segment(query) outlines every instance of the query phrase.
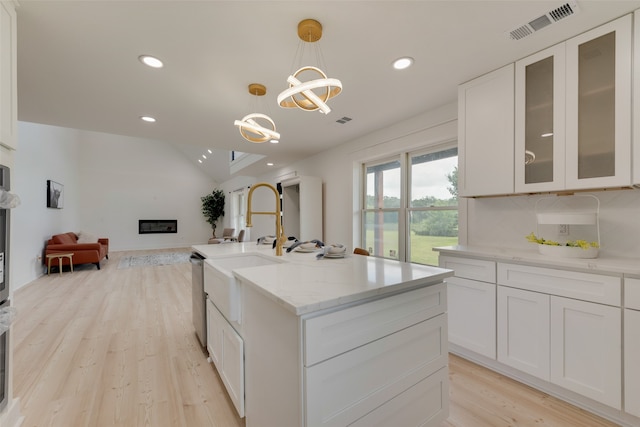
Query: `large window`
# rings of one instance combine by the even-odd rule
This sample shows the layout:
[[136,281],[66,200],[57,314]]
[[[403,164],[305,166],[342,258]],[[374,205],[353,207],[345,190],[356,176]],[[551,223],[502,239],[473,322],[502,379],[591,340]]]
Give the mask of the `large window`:
[[407,259],[411,262],[433,265],[438,265],[438,254],[432,250],[432,247],[457,245],[458,239],[457,147],[450,149],[429,153],[410,155],[410,204],[408,208],[409,222],[408,240],[409,244],[409,255]]
[[384,257],[397,258],[399,246],[401,209],[403,202],[401,198],[401,162],[396,159],[384,163],[368,165],[365,166],[365,195],[363,215],[363,229],[364,247],[368,249],[371,254]]
[[424,264],[437,265],[437,253],[432,251],[432,247],[455,245],[458,241],[457,153],[457,147],[409,153],[404,153],[398,157],[384,161],[364,165],[365,185],[362,216],[363,245],[372,255]]

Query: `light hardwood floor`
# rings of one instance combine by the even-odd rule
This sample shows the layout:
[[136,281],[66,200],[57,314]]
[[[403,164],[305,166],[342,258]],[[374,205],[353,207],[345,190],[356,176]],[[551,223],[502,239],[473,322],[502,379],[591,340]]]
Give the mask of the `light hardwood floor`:
[[[19,312],[13,327],[14,359],[14,395],[20,398],[25,427],[41,426],[80,427],[142,426],[161,427],[237,427],[245,425],[237,416],[214,367],[206,362],[207,355],[200,348],[191,323],[191,264],[134,268],[117,270],[121,256],[138,255],[143,252],[113,252],[99,271],[92,267],[42,277],[15,293],[14,305]],[[565,403],[457,357],[450,356],[451,416],[441,427],[573,426],[594,427],[614,425]]]

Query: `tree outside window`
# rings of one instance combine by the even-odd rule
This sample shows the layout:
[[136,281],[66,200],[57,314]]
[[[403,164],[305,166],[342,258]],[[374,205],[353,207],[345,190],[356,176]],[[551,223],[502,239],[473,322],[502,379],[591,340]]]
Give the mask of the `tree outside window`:
[[[363,223],[363,245],[375,256],[404,260],[422,264],[437,265],[438,256],[432,247],[456,245],[458,241],[458,226],[457,147],[419,153],[404,153],[399,160],[389,160],[373,164],[366,164],[364,168],[365,188],[362,219]],[[404,195],[401,182],[409,182]]]

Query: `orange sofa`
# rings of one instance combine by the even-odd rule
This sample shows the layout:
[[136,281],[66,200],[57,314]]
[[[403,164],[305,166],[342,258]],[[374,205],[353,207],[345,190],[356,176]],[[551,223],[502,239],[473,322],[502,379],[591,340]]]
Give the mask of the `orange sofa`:
[[[73,265],[92,263],[96,265],[98,270],[100,270],[100,263],[104,258],[108,258],[109,240],[106,238],[98,238],[96,243],[78,243],[79,237],[76,233],[70,232],[66,233],[54,235],[47,242],[45,249],[45,255],[56,253],[73,253]],[[62,265],[69,265],[69,258],[62,258]],[[46,266],[46,255],[43,260]],[[56,260],[55,265],[58,265],[58,260]]]

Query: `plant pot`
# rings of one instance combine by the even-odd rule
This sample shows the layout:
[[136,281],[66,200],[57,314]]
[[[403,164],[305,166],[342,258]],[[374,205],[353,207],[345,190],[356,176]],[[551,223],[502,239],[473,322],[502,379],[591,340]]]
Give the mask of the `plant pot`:
[[576,258],[589,259],[598,257],[599,249],[594,247],[590,247],[586,249],[580,247],[558,246],[538,244],[538,252],[543,255],[562,258]]

